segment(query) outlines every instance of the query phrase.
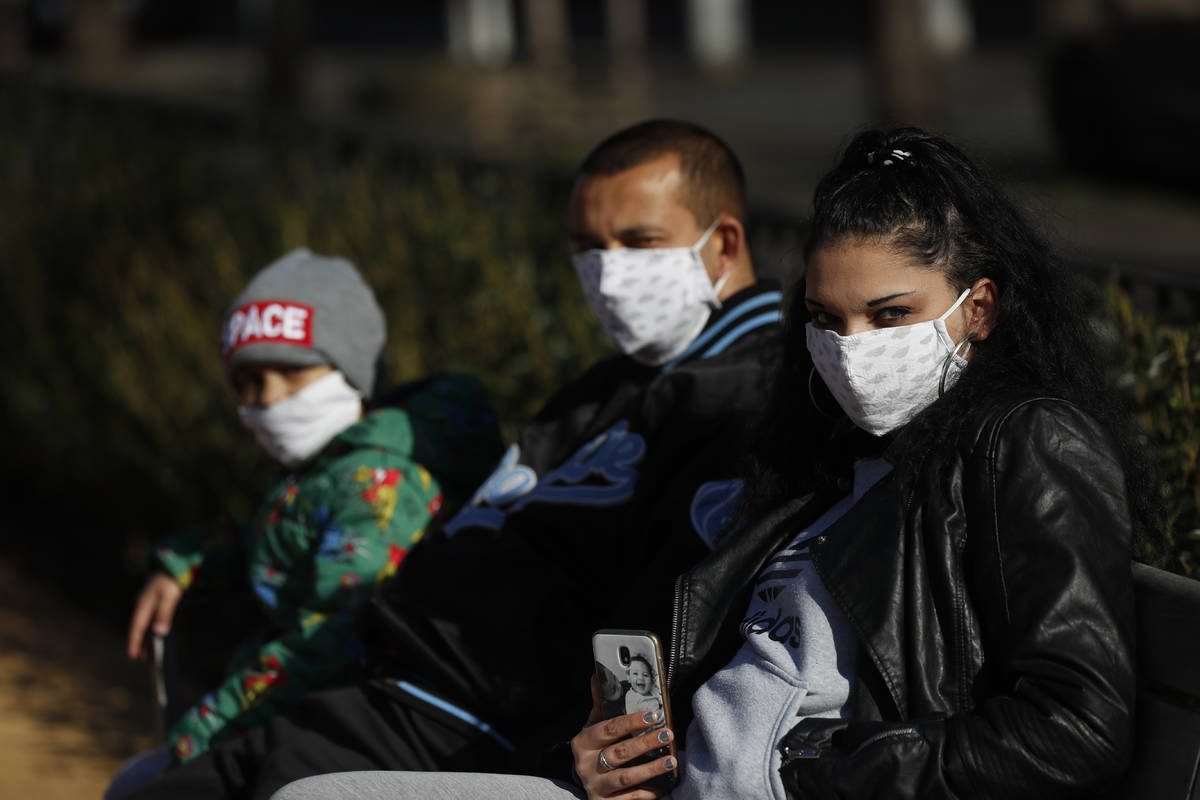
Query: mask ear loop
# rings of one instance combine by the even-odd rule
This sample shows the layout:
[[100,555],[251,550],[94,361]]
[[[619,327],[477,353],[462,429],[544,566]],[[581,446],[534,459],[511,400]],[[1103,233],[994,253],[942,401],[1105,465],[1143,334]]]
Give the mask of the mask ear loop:
[[953,351],[945,358],[939,381],[938,396],[940,397],[945,394],[945,385],[949,367],[953,361],[958,352],[959,348],[966,344],[966,349],[961,356],[965,359],[971,349],[971,341],[975,336],[975,332],[969,332],[956,344]]
[[815,397],[813,390],[813,377],[816,372],[815,366],[810,369],[807,383],[808,393],[814,408],[823,416],[830,419],[839,419],[842,417],[829,414],[822,409]]
[[[700,256],[699,251],[706,245],[714,231],[719,227],[722,218],[718,216],[705,231],[700,239],[690,248],[701,269],[706,269]],[[723,304],[718,296],[731,275],[728,268],[723,275],[712,284],[712,303],[715,309],[721,309]]]

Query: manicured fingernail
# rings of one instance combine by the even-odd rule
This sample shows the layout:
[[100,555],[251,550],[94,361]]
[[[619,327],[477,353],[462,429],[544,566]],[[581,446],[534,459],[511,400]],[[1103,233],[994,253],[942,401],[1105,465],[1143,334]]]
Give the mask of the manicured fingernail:
[[671,734],[669,730],[662,730],[657,737],[659,741],[665,744],[669,742],[671,738]]
[[653,724],[659,720],[659,710],[649,710],[643,716],[643,721],[647,724]]
[[675,769],[675,759],[671,757],[667,757],[663,762],[663,768],[669,771]]

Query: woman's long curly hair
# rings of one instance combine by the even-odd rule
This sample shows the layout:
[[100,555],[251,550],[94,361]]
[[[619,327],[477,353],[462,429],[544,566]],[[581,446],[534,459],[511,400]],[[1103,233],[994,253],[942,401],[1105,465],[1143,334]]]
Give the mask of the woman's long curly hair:
[[1106,380],[1097,331],[1089,319],[1078,277],[1066,268],[989,177],[948,141],[913,127],[887,131],[866,131],[856,136],[816,190],[805,259],[823,246],[848,240],[884,244],[906,261],[941,271],[958,294],[986,276],[998,286],[997,317],[987,340],[975,344],[970,363],[950,390],[902,428],[890,444],[859,431],[847,420],[811,365],[803,326],[809,321],[802,282],[791,294],[784,326],[784,356],[776,387],[773,408],[756,449],[745,513],[756,513],[788,496],[815,488],[845,488],[852,458],[888,447],[899,468],[952,441],[969,417],[1003,386],[1017,384],[1076,403],[1114,434],[1124,457],[1131,508],[1140,532],[1150,516],[1144,459],[1119,394]]

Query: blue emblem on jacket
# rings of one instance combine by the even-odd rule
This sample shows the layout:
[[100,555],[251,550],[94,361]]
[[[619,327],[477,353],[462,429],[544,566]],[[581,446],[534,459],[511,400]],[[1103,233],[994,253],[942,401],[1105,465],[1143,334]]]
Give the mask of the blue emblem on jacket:
[[584,445],[562,464],[539,479],[533,469],[518,463],[520,452],[518,445],[511,446],[498,467],[476,493],[469,504],[445,525],[445,532],[450,536],[467,527],[476,526],[496,531],[501,527],[507,515],[534,502],[599,506],[618,505],[633,496],[638,477],[637,467],[643,459],[646,449],[645,439],[640,435],[629,431],[628,421],[622,419]]

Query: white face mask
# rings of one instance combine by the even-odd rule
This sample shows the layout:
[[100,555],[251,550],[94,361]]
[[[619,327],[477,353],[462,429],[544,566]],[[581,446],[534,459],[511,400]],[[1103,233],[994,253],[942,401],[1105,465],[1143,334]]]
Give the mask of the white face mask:
[[945,320],[958,308],[969,293],[970,288],[961,294],[949,310],[936,319],[904,326],[871,330],[844,337],[809,323],[806,327],[807,346],[817,371],[844,411],[857,426],[876,436],[881,436],[905,424],[936,399],[945,373],[944,388],[949,389],[967,363],[965,358],[970,348],[969,342],[961,357],[955,351],[955,343],[947,331]]
[[721,307],[718,296],[729,274],[712,284],[699,253],[717,226],[719,221],[713,222],[693,247],[593,250],[573,255],[572,260],[588,303],[604,328],[626,354],[643,363],[657,365],[666,363],[683,351],[703,329],[713,309]]
[[362,412],[361,394],[348,383],[341,372],[335,370],[295,393],[266,407],[239,406],[238,413],[244,425],[254,433],[256,439],[267,452],[287,467],[294,467],[316,454],[335,436],[358,421]]

